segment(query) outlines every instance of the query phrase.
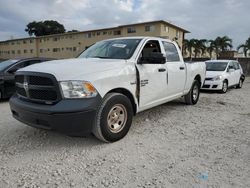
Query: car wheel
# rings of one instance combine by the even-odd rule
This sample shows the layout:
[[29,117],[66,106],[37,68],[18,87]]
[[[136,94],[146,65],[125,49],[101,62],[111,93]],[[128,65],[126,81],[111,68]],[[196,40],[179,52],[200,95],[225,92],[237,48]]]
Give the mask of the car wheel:
[[243,84],[243,80],[241,78],[239,81],[239,84],[235,87],[239,89],[242,88]]
[[133,114],[133,110],[132,105],[130,101],[125,95],[117,93],[110,93],[105,96],[101,105],[98,110],[96,120],[93,131],[94,135],[99,139],[105,142],[114,142],[119,140],[123,138],[128,132],[132,123]]
[[224,79],[222,86],[222,88],[220,92],[222,93],[226,93],[228,89],[228,82],[225,80]]
[[200,85],[199,81],[195,80],[194,81],[190,90],[188,94],[184,96],[185,102],[186,104],[190,105],[194,105],[198,102],[200,94]]
[[0,99],[1,101],[3,96],[2,95],[2,91],[0,89]]

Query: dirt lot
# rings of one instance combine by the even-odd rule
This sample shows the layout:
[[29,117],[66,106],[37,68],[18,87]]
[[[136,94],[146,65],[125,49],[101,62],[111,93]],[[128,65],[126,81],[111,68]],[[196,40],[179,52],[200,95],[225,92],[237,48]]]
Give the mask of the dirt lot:
[[91,136],[84,138],[74,138],[29,127],[18,122],[12,118],[9,109],[8,102],[0,102],[0,187],[132,187],[228,187],[250,187],[250,78],[248,78],[241,90],[232,89],[225,95],[214,93],[202,93],[199,103],[195,106],[186,106],[180,101],[171,102],[139,114],[134,118],[134,122],[128,135],[121,141],[111,144],[104,144]]

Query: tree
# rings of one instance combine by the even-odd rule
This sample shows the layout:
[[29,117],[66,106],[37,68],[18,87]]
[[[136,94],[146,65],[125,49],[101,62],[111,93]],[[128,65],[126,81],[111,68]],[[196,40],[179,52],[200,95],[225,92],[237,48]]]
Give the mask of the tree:
[[194,44],[194,43],[196,39],[191,39],[189,40],[185,39],[183,45],[183,50],[185,54],[188,52],[190,60],[192,57],[193,50]]
[[34,35],[37,36],[49,35],[54,34],[65,33],[65,29],[64,26],[56,21],[51,20],[48,20],[44,21],[40,21],[38,22],[34,21],[29,23],[26,27],[25,31],[29,33],[30,36]]
[[242,44],[237,47],[238,52],[242,47],[244,55],[246,57],[249,55],[247,53],[250,49],[250,37],[246,40],[245,44]]
[[204,55],[206,51],[206,44],[207,40],[205,39],[199,39],[201,40],[197,39],[194,39],[194,46],[193,44],[195,58],[197,58],[198,55]]
[[80,32],[78,30],[74,30],[74,29],[70,31],[67,31],[67,33]]
[[209,40],[208,43],[207,51],[209,54],[211,60],[212,56],[212,55],[215,50],[216,52],[216,45],[214,40]]
[[232,44],[232,38],[231,40],[228,36],[224,36],[222,37],[218,37],[214,40],[214,44],[217,58],[219,57],[220,53],[228,50],[232,48],[233,47]]

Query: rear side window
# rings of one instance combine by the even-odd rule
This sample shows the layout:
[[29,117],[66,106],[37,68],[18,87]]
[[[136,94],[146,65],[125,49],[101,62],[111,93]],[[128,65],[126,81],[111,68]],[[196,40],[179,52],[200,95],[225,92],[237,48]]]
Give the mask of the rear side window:
[[176,62],[180,61],[180,59],[177,49],[174,44],[167,42],[163,42],[163,45],[166,53],[166,57],[168,62]]

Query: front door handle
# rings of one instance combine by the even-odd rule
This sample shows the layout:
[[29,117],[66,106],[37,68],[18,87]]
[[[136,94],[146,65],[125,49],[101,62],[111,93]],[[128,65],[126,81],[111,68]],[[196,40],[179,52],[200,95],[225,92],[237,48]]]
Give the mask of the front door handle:
[[180,68],[180,70],[184,70],[186,68],[182,66],[178,68]]
[[158,72],[165,72],[167,70],[164,68],[160,68],[159,67]]

